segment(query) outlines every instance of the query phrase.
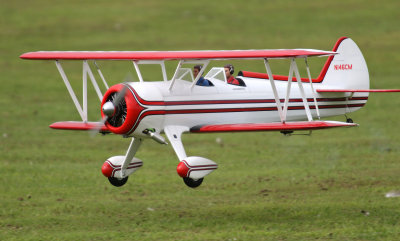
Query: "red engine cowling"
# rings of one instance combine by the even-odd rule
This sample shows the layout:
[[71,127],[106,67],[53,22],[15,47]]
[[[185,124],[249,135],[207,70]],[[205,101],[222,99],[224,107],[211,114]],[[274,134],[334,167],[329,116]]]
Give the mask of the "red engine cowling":
[[[144,108],[138,103],[131,88],[128,85],[128,88],[123,99],[115,106],[115,111],[113,115],[108,118],[105,124],[108,129],[113,133],[122,135],[130,133],[141,112]],[[109,88],[105,94],[102,101],[101,106],[102,108],[105,103],[111,101],[112,103],[117,94],[125,88],[125,84],[118,84]],[[101,114],[104,119],[105,115],[101,109]]]

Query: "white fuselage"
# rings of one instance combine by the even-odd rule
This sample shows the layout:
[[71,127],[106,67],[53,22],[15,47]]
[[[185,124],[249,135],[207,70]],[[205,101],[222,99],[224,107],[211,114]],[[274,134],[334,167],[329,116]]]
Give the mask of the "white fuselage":
[[[162,132],[164,127],[171,125],[185,126],[189,128],[200,125],[221,124],[256,123],[265,123],[281,121],[274,95],[269,80],[241,77],[247,86],[236,86],[217,79],[209,79],[215,86],[198,86],[183,80],[177,80],[169,91],[170,81],[154,82],[134,82],[129,84],[142,99],[140,104],[143,108],[134,129],[131,135],[140,134],[147,128],[155,128],[158,132]],[[336,93],[314,94],[309,83],[302,83],[307,100],[313,119],[318,118],[314,98],[316,98],[320,117],[324,117],[340,115],[358,110],[365,104],[368,98],[368,93],[357,93],[352,97],[347,93]],[[305,108],[298,83],[293,81],[289,97],[286,121],[292,121],[307,120]],[[274,81],[283,107],[287,90],[288,81]],[[318,89],[321,83],[314,83],[314,89]]]

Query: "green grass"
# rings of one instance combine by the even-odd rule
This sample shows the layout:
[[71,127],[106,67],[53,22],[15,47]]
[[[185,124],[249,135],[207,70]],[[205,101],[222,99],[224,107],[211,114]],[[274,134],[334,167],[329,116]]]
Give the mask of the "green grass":
[[[219,169],[206,178],[202,186],[194,190],[187,188],[176,174],[177,159],[171,147],[147,141],[141,147],[137,155],[145,164],[122,188],[113,188],[100,172],[101,165],[108,157],[125,153],[130,141],[114,136],[90,138],[87,133],[54,131],[48,128],[49,123],[62,120],[79,120],[78,116],[53,62],[25,61],[18,58],[23,52],[41,50],[167,50],[212,49],[309,48],[329,50],[340,36],[348,36],[355,40],[363,52],[369,68],[372,88],[398,88],[400,22],[399,1],[244,1],[46,1],[17,1],[3,1],[0,10],[0,107],[0,240],[314,240],[396,240],[399,236],[399,198],[385,198],[385,192],[400,189],[400,137],[398,129],[398,94],[372,94],[365,108],[350,115],[361,127],[313,132],[312,137],[300,136],[285,137],[277,133],[261,133],[185,135],[183,139],[188,154],[204,156],[218,162]],[[100,62],[110,83],[119,83],[132,71],[129,62]],[[74,87],[80,89],[81,63],[66,63],[65,67]],[[236,61],[235,68],[263,72],[263,63]],[[310,60],[313,76],[317,76],[324,59]],[[273,64],[274,72],[287,73],[288,64]],[[89,109],[92,120],[99,119],[98,106],[92,104]],[[216,137],[223,139],[223,146],[216,143]],[[157,76],[149,71],[149,79]]]

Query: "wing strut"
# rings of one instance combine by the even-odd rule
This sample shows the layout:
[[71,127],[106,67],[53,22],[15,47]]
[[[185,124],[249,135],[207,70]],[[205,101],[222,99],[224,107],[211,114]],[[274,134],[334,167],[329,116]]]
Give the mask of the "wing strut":
[[87,112],[84,112],[76,96],[74,91],[71,86],[69,81],[60,63],[57,59],[56,61],[56,65],[59,72],[64,82],[71,97],[76,107],[76,108],[80,115],[82,119],[82,121],[86,123],[87,121]]
[[[294,58],[293,57],[291,61],[293,66],[293,67],[299,87],[306,113],[309,122],[313,120],[311,113],[304,90],[302,83],[302,81],[299,72],[296,62]],[[288,96],[287,97],[288,99]]]
[[167,76],[166,71],[165,64],[163,60],[133,60],[132,62],[138,76],[140,82],[144,82],[139,66],[141,64],[158,64],[162,67],[161,68],[163,79],[163,81],[166,82],[167,80]]
[[169,91],[171,91],[176,79],[178,73],[180,68],[181,68],[182,64],[183,64],[183,60],[180,60],[178,64],[177,68],[171,81],[171,83],[169,87]]
[[98,73],[102,80],[107,90],[108,88],[109,90],[109,87],[99,67],[100,66],[98,66],[96,61],[94,61],[94,64],[96,68]]
[[282,123],[285,123],[286,116],[283,115],[282,110],[282,109],[279,96],[276,88],[275,83],[270,66],[267,57],[266,59],[265,57],[264,62],[267,72],[268,76],[270,76],[270,81],[274,96],[276,102],[279,115]]
[[[87,60],[83,61],[83,81],[86,82],[87,82],[87,75],[89,75],[91,81],[99,98],[100,102],[102,101],[103,94],[101,92],[98,85],[96,80],[89,66]],[[86,94],[87,96],[87,92],[86,90]]]
[[137,63],[137,61],[132,61],[134,66],[140,82],[144,82],[140,71],[139,67]]
[[[288,80],[286,92],[286,96],[285,98],[283,114],[284,114],[285,120],[286,122],[287,111],[288,107],[288,103],[290,95],[291,89],[291,85],[293,78],[293,69],[292,58],[291,60],[291,64],[290,64]],[[284,121],[283,123],[285,123]]]
[[316,97],[316,93],[314,88],[313,86],[313,82],[311,76],[309,67],[307,59],[307,56],[305,59],[306,68],[310,84],[311,90],[313,94],[314,103],[318,119],[320,120],[320,115],[317,101]]
[[296,62],[294,58],[291,58],[291,62],[289,70],[289,75],[288,79],[287,90],[285,98],[283,114],[284,120],[284,124],[286,120],[289,101],[292,83],[293,75],[294,72],[298,85],[305,109],[308,120],[308,121],[312,121],[313,119],[311,113],[304,90],[302,83],[302,82]]
[[166,70],[165,64],[163,60],[161,63],[160,62],[163,78],[164,82],[168,81]]
[[92,72],[89,65],[85,59],[83,62],[83,72],[82,76],[83,88],[83,104],[82,102],[83,107],[81,106],[71,85],[58,59],[55,62],[58,70],[63,80],[72,99],[78,112],[81,117],[83,122],[86,123],[88,122],[87,96],[87,78],[88,74],[91,80],[92,84],[95,89],[101,103],[101,101],[103,96],[96,81]]
[[294,58],[291,58],[287,88],[286,93],[283,110],[281,105],[279,96],[276,88],[275,83],[269,63],[267,58],[265,58],[264,61],[268,76],[269,76],[271,85],[276,103],[277,105],[278,112],[281,120],[281,124],[286,122],[287,115],[288,105],[291,89],[293,74],[294,73],[297,80],[298,85],[305,109],[308,120],[308,121],[312,121],[313,120],[310,109],[308,104],[306,95],[303,87],[302,82],[296,62]]

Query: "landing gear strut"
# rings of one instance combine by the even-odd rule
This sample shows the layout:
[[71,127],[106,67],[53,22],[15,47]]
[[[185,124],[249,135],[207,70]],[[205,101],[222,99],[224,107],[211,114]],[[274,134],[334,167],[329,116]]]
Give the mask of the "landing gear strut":
[[109,182],[114,186],[116,187],[120,187],[124,185],[127,182],[128,178],[128,177],[123,178],[121,179],[113,177],[108,177]]
[[196,180],[192,179],[188,177],[183,177],[183,180],[184,182],[188,187],[195,188],[201,185],[203,181],[204,178],[203,178]]
[[181,137],[182,133],[190,131],[188,127],[184,126],[166,126],[164,129],[164,133],[165,133],[175,152],[180,162],[177,167],[177,173],[183,180],[186,185],[191,188],[195,188],[201,185],[205,176],[209,174],[219,167],[215,162],[208,159],[202,157],[196,156],[187,156],[184,148],[182,142]]

